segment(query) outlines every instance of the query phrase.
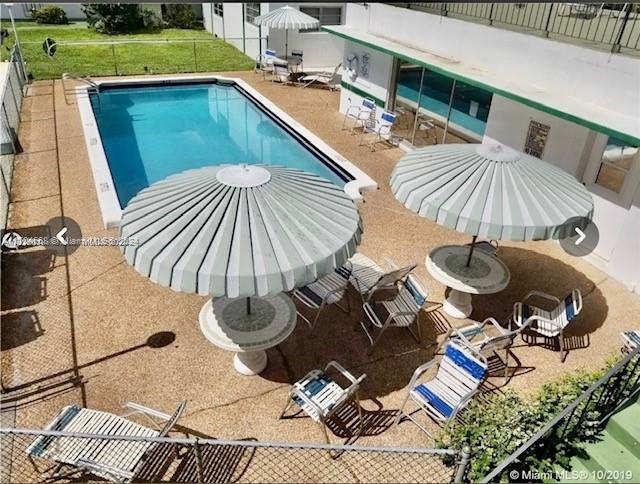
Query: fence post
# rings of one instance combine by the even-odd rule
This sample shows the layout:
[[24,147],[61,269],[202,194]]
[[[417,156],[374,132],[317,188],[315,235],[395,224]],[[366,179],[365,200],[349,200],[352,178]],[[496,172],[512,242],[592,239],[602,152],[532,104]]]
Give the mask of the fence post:
[[491,3],[489,15],[489,25],[493,25],[493,19],[494,3]]
[[196,437],[194,443],[194,449],[196,460],[197,473],[198,483],[204,483],[203,467],[202,456],[198,437]]
[[471,451],[469,446],[464,446],[461,451],[460,458],[459,463],[458,461],[454,479],[454,483],[463,483],[468,465],[470,461]]
[[448,14],[447,7],[447,3],[444,3],[444,1],[441,5],[441,16],[447,16]]
[[626,26],[628,22],[630,16],[631,10],[634,6],[633,2],[632,3],[627,4],[627,10],[624,17],[621,27],[611,51],[614,53],[619,53],[621,49],[621,42],[624,32]]
[[115,74],[116,76],[120,74],[118,74],[117,60],[115,50],[115,46],[113,42],[112,41],[111,46],[112,54],[113,58]]
[[197,57],[196,45],[196,41],[194,39],[193,44],[193,50],[194,58],[195,72],[199,71],[198,70]]
[[549,27],[553,11],[554,4],[550,3],[549,5],[550,7],[548,15],[546,20],[544,29],[543,34],[544,32],[544,37],[548,38],[549,36]]

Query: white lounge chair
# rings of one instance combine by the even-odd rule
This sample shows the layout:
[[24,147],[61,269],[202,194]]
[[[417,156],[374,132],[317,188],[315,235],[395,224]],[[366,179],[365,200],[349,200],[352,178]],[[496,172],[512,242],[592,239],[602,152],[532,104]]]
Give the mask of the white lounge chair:
[[301,82],[303,88],[307,87],[314,84],[319,84],[327,87],[331,90],[335,90],[340,81],[339,69],[341,68],[341,64],[339,64],[335,67],[333,72],[320,72],[304,76],[298,79],[298,82]]
[[307,307],[317,311],[312,321],[298,310],[298,314],[313,330],[323,309],[329,305],[335,304],[345,312],[349,312],[348,298],[346,308],[339,303],[344,297],[346,289],[349,283],[359,292],[363,300],[367,299],[369,294],[381,288],[393,286],[401,278],[413,269],[415,265],[400,269],[388,262],[392,269],[386,272],[371,259],[360,253],[356,253],[347,263],[330,274],[308,285],[293,291],[293,297]]
[[348,119],[354,120],[350,131],[353,132],[358,127],[364,128],[365,124],[369,122],[375,115],[376,104],[374,100],[369,98],[363,98],[360,106],[351,104],[351,99],[349,98],[350,105],[347,108],[343,120],[342,128],[344,130]]
[[620,334],[621,339],[623,344],[623,350],[627,352],[631,352],[640,347],[640,330],[629,330],[621,333]]
[[[558,338],[561,362],[564,362],[568,352],[565,348],[564,331],[567,326],[581,311],[583,305],[581,293],[578,289],[574,289],[563,301],[558,298],[539,291],[530,291],[522,301],[515,304],[512,320],[523,331],[523,337],[529,331],[546,338]],[[532,305],[529,301],[535,297],[542,299],[555,305],[547,310],[538,306]]]
[[[363,423],[362,410],[360,406],[358,391],[361,383],[366,377],[366,373],[357,378],[335,361],[331,361],[326,366],[324,370],[314,369],[292,386],[287,403],[279,418],[282,418],[293,405],[297,406],[312,419],[319,424],[322,429],[326,443],[330,444],[326,423],[329,418],[354,398],[358,411],[359,421],[359,433],[362,433]],[[343,387],[335,381],[329,373],[332,369],[345,379],[347,386]]]
[[[419,343],[421,342],[421,334],[419,322],[419,313],[427,301],[428,291],[415,275],[407,273],[401,279],[396,281],[397,295],[391,300],[383,300],[375,302],[371,298],[376,292],[371,293],[368,300],[362,305],[368,322],[361,321],[361,325],[370,341],[371,347],[367,353],[371,354],[384,333],[390,327],[397,327],[406,328],[415,340]],[[371,331],[375,325],[378,330],[378,335],[374,338]],[[386,317],[379,316],[379,308],[383,308],[386,312]],[[416,328],[415,334],[411,328],[414,323]]]
[[[85,438],[70,436],[38,436],[26,450],[30,458],[42,458],[56,462],[54,477],[60,477],[59,472],[64,466],[72,468],[66,475],[82,472],[87,472],[111,481],[122,482],[130,482],[150,455],[154,442],[146,440],[132,440],[102,439],[97,436],[109,436],[162,437],[167,435],[175,425],[186,407],[184,400],[171,415],[128,401],[125,406],[130,411],[121,416],[106,412],[83,408],[76,405],[64,407],[45,429],[76,434],[94,434],[97,438]],[[150,428],[136,423],[126,418],[138,414],[142,415],[149,419],[155,428]]]
[[392,128],[396,120],[396,115],[393,113],[388,111],[384,111],[379,119],[374,122],[365,123],[360,139],[360,145],[362,145],[366,134],[373,134],[373,139],[367,144],[373,152],[376,143],[380,141],[385,141],[392,142],[394,134],[393,136],[391,133]]
[[[421,430],[430,435],[429,431],[410,413],[403,411],[410,399],[430,417],[438,423],[443,423],[455,419],[456,415],[465,407],[477,392],[487,373],[487,362],[485,357],[458,341],[449,341],[446,346],[445,351],[439,362],[434,358],[429,362],[417,368],[414,373],[409,385],[409,391],[396,417],[395,424],[398,425],[402,418],[406,417],[413,421]],[[425,372],[437,364],[438,368],[436,376],[424,383],[418,383]]]

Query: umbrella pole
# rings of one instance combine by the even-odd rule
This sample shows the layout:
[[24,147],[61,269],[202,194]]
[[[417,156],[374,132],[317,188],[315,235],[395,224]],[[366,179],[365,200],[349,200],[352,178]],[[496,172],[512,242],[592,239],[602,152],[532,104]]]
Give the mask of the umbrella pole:
[[470,244],[470,248],[468,256],[466,263],[466,267],[469,267],[474,249],[475,244],[476,242],[477,236],[473,236],[471,246]]
[[246,298],[246,303],[247,315],[251,314],[251,298],[249,297]]
[[284,58],[286,59],[288,55],[288,29],[285,29],[285,54]]

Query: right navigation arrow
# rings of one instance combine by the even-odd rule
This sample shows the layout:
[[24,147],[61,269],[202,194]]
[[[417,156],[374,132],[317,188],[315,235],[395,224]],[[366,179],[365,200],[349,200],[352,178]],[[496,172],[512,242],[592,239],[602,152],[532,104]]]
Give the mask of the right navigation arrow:
[[579,236],[575,241],[574,243],[575,245],[579,245],[582,241],[583,242],[586,237],[585,233],[579,228],[577,228],[576,226],[575,231]]

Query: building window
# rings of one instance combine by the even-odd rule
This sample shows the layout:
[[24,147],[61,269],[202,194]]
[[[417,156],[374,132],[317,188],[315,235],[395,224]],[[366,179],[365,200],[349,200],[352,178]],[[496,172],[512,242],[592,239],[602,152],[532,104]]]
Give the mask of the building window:
[[626,179],[628,179],[636,156],[638,152],[638,148],[613,137],[609,137],[607,144],[602,157],[596,180],[596,184],[617,193],[621,193]]
[[223,3],[214,3],[213,6],[214,10],[214,14],[221,17],[224,17]]
[[245,6],[245,21],[251,23],[253,23],[254,19],[258,16],[260,15],[260,3],[246,3]]
[[[301,6],[300,11],[309,15],[319,20],[320,22],[320,26],[325,25],[338,25],[342,24],[342,7],[321,7]],[[319,26],[318,28],[306,29],[300,29],[300,32],[316,32],[320,30]]]

